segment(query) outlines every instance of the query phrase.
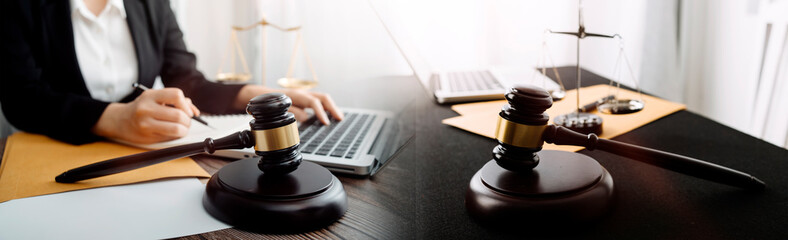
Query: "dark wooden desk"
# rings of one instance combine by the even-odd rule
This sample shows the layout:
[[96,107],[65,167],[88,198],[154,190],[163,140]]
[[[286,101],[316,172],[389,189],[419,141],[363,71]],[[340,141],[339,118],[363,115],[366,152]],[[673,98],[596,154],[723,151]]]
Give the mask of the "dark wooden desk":
[[[469,217],[464,208],[464,194],[471,176],[491,158],[491,151],[497,142],[439,123],[443,119],[457,115],[448,106],[438,105],[428,97],[413,77],[382,78],[353,83],[354,88],[367,91],[347,91],[347,85],[331,86],[323,90],[332,94],[340,105],[348,107],[362,107],[391,110],[399,113],[403,126],[416,134],[416,138],[402,154],[372,179],[362,179],[344,176],[339,177],[349,195],[349,210],[341,220],[323,230],[295,235],[264,236],[235,229],[229,229],[183,237],[187,239],[282,238],[410,239],[417,238],[475,239],[526,238],[683,239],[785,239],[788,234],[788,151],[752,137],[689,111],[680,111],[616,138],[618,140],[695,157],[753,174],[768,184],[767,190],[761,193],[752,193],[678,174],[600,151],[579,151],[596,159],[609,170],[615,180],[616,206],[607,216],[584,230],[567,229],[554,234],[534,234],[527,226],[509,231],[484,227]],[[202,156],[196,160],[211,173],[228,162],[223,160]],[[605,79],[585,71],[583,86],[608,83]],[[574,79],[574,68],[560,68],[564,79]],[[566,88],[575,88],[573,81],[566,81]]]

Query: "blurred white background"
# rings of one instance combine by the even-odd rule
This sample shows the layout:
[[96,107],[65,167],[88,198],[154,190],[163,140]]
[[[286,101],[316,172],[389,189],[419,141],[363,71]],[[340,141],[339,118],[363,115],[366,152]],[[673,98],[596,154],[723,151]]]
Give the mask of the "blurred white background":
[[[669,100],[684,103],[692,111],[782,147],[788,147],[788,40],[788,0],[587,0],[583,2],[586,31],[605,34],[619,33],[625,40],[625,50],[643,90]],[[234,1],[172,0],[172,5],[185,36],[186,45],[197,55],[198,67],[209,78],[214,78],[228,45],[231,25],[245,26],[260,20],[264,14],[269,21],[286,27],[300,25],[304,27],[304,40],[321,82],[320,91],[338,79],[367,79],[381,76],[413,74],[365,0],[238,0]],[[500,0],[374,0],[398,15],[420,52],[434,67],[445,69],[486,66],[533,67],[539,55],[544,30],[577,31],[577,0],[540,1]],[[611,79],[620,43],[608,39],[588,38],[582,41],[581,66]],[[276,87],[275,80],[285,75],[295,38],[295,34],[278,32],[268,28],[267,85]],[[261,80],[261,30],[257,29],[239,33],[239,38],[256,84]],[[559,66],[575,65],[575,40],[569,36],[553,35],[547,37],[553,58]],[[302,58],[296,68],[296,76],[308,76],[308,71]],[[621,82],[633,87],[633,79],[623,78]],[[0,133],[7,134],[6,124]]]
[[[693,1],[671,0],[587,0],[583,2],[586,31],[607,34],[619,33],[625,40],[625,50],[643,90],[666,99],[686,104],[690,110],[779,146],[788,147],[788,55],[786,47],[788,0],[699,0]],[[305,43],[323,85],[330,84],[333,79],[361,79],[387,75],[409,75],[411,71],[365,0],[230,1],[172,0],[188,46],[198,55],[198,67],[208,76],[215,76],[229,40],[230,25],[249,25],[265,15],[270,22],[286,26],[303,25]],[[533,67],[539,55],[544,30],[577,31],[577,0],[544,1],[498,0],[374,0],[398,14],[421,53],[433,66],[442,69],[487,66]],[[581,66],[611,79],[618,51],[618,40],[588,38],[582,41]],[[276,87],[275,80],[285,75],[295,35],[269,30],[269,46],[267,56],[267,85]],[[260,28],[239,34],[255,83],[260,81],[261,58],[260,49]],[[550,35],[548,40],[553,58],[559,66],[575,65],[575,40],[570,36]],[[309,74],[304,64],[295,67],[300,77]],[[622,83],[633,86],[632,78],[623,78]]]

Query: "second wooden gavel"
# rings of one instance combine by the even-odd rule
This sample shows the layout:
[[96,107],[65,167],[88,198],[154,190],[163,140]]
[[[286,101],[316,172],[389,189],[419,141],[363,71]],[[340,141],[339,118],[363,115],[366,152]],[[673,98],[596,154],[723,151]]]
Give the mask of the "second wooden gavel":
[[506,99],[510,102],[501,111],[496,132],[496,138],[500,143],[493,151],[496,162],[502,167],[508,170],[518,172],[528,171],[537,166],[539,159],[535,152],[540,151],[544,142],[562,145],[584,146],[589,150],[601,150],[623,156],[662,168],[711,181],[747,189],[765,189],[765,183],[751,175],[732,169],[686,156],[601,138],[592,133],[587,135],[576,132],[561,126],[547,125],[548,116],[543,112],[552,106],[552,100],[547,92],[535,86],[519,86],[512,88],[506,95]]

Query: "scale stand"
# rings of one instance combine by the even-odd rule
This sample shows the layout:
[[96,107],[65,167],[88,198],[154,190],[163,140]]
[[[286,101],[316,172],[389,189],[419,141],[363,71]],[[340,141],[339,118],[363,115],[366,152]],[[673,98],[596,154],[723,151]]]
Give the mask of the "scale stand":
[[[577,37],[577,48],[576,57],[577,65],[576,69],[577,79],[577,109],[575,112],[557,116],[554,120],[554,124],[585,134],[594,133],[598,135],[602,134],[602,126],[603,122],[601,117],[590,113],[584,112],[580,104],[581,73],[580,56],[580,40],[589,37],[612,38],[617,37],[621,39],[620,35],[616,34],[612,35],[608,35],[586,32],[583,19],[583,15],[582,0],[578,5],[578,19],[579,27],[577,32],[555,32],[551,30],[546,30],[550,33],[569,35]],[[607,100],[599,106],[601,112],[605,112],[613,114],[621,114],[639,111],[643,108],[643,102],[634,100],[622,99],[614,99]],[[623,45],[622,43],[619,58],[623,53]]]

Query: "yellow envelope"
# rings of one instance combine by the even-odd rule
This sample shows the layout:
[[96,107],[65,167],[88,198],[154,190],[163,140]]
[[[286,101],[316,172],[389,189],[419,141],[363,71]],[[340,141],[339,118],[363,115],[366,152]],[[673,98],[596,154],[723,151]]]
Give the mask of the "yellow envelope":
[[[603,118],[603,133],[598,137],[609,139],[627,132],[675,112],[685,109],[685,105],[673,102],[643,94],[642,96],[645,106],[643,110],[635,113],[619,115],[603,114],[595,111],[591,112]],[[458,112],[461,116],[444,119],[442,123],[490,138],[495,138],[495,130],[499,113],[503,105],[508,103],[504,100],[494,101],[453,105],[452,110]],[[621,99],[641,99],[641,94],[623,89],[617,90],[606,85],[596,85],[580,89],[580,104],[584,105],[612,94]],[[552,104],[554,105],[545,112],[551,117],[550,124],[555,116],[573,112],[577,107],[577,90],[570,90],[564,99]],[[568,146],[559,146],[545,143],[543,149],[571,151],[579,151],[584,147]]]
[[76,146],[54,140],[45,136],[20,132],[8,137],[0,169],[0,202],[4,202],[9,200],[47,194],[83,189],[134,183],[172,177],[211,177],[208,173],[191,159],[187,158],[182,158],[141,168],[135,170],[73,183],[58,183],[54,181],[55,177],[65,171],[96,162],[118,157],[142,152],[146,150],[108,142],[99,142]]

